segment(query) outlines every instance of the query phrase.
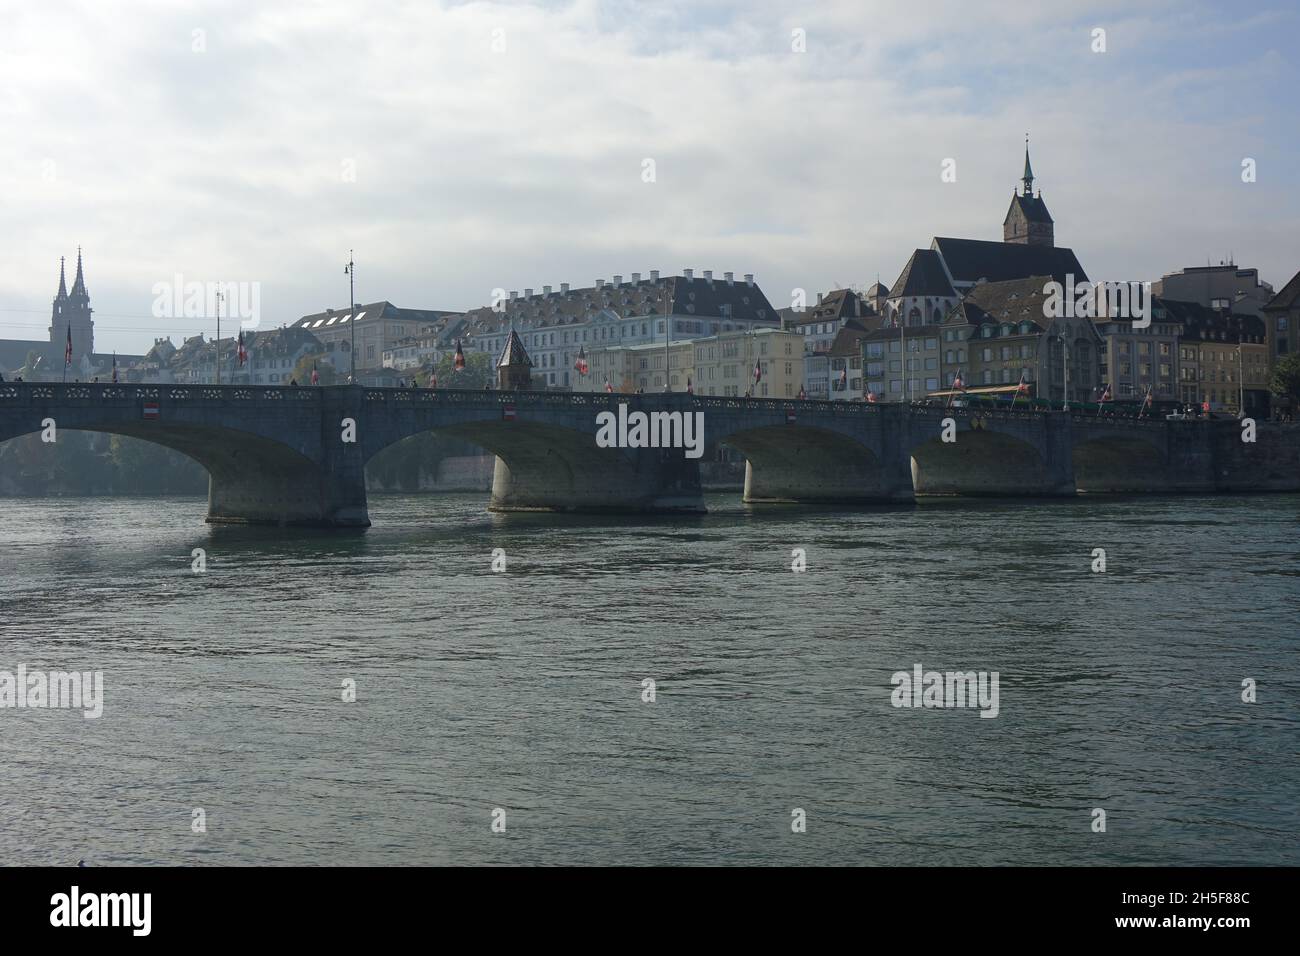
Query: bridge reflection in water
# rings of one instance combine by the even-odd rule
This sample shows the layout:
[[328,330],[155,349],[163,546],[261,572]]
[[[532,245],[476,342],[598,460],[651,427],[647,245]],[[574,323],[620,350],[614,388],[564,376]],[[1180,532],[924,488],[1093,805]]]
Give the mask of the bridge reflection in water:
[[[1300,428],[1260,421],[1254,442],[1245,442],[1238,422],[1117,419],[1086,414],[704,396],[395,388],[0,383],[0,441],[43,430],[52,419],[56,429],[99,431],[144,439],[177,450],[202,464],[210,473],[209,522],[367,526],[365,465],[378,451],[413,435],[431,431],[474,443],[497,457],[490,507],[495,510],[703,512],[698,462],[712,460],[720,443],[734,448],[747,458],[745,501],[860,504],[912,501],[916,495],[1062,496],[1080,493],[1300,491]],[[704,458],[689,458],[682,448],[598,447],[597,414],[622,406],[653,415],[704,413]]]

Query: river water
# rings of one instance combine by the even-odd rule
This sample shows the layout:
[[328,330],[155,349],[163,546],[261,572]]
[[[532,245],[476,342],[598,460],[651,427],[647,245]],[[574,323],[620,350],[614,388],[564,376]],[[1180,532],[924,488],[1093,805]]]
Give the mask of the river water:
[[[624,519],[485,513],[486,495],[373,496],[371,530],[348,533],[207,527],[203,499],[0,499],[0,669],[103,671],[103,716],[91,720],[74,710],[0,708],[0,864],[650,864],[1300,864],[1300,497],[1086,499],[1051,502],[927,501],[913,509],[746,509],[732,493],[709,495],[707,517]],[[923,669],[999,672],[999,710],[894,708],[892,674]],[[192,572],[193,548],[205,549],[207,572]],[[1256,703],[1242,702],[1244,679],[1257,681]],[[807,571],[791,571],[793,549],[806,551]],[[1106,549],[1106,572],[1093,572],[1094,548]],[[492,572],[493,549],[503,549],[506,571]]]

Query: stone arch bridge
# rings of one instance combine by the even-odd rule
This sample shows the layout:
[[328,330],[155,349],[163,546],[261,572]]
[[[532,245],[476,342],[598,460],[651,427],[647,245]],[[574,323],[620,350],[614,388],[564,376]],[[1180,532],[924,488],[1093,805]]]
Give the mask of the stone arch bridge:
[[[1300,490],[1300,429],[1260,422],[1256,443],[1243,443],[1238,422],[1122,420],[1061,412],[998,411],[705,396],[326,387],[0,383],[0,441],[42,430],[51,419],[57,429],[101,431],[156,442],[195,459],[210,472],[208,521],[342,527],[369,525],[364,473],[366,462],[384,448],[418,433],[433,432],[473,442],[497,457],[490,507],[495,510],[703,512],[698,465],[724,443],[747,458],[746,502],[853,503],[909,502],[917,495],[1065,496],[1081,493],[1287,491]],[[622,406],[672,430],[673,416],[703,415],[703,436],[694,456],[681,447],[600,447],[597,416]],[[943,441],[945,420],[950,418],[953,441]]]

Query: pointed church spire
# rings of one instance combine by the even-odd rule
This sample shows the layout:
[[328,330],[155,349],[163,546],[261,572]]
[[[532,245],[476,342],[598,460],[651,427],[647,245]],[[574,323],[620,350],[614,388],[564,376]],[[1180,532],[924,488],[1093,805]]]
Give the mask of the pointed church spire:
[[60,257],[60,274],[59,285],[56,299],[67,299],[67,294],[65,272],[65,257]]
[[79,245],[78,249],[77,268],[72,291],[72,295],[88,296],[85,285],[82,263],[82,255],[81,248]]
[[1026,136],[1025,162],[1022,180],[1024,187],[1024,196],[1032,196],[1032,186],[1034,178],[1030,162],[1029,151],[1029,138],[1027,133]]

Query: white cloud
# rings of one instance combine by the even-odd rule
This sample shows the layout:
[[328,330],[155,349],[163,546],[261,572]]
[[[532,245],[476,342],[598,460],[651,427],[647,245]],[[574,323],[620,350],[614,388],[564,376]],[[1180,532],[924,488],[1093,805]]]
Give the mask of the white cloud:
[[[1277,239],[1295,235],[1295,193],[1270,102],[1231,94],[1292,80],[1291,69],[1266,49],[1223,62],[1199,59],[1154,72],[1148,60],[1177,42],[1175,30],[1204,31],[1203,19],[1172,27],[1161,9],[1134,15],[1121,4],[1015,9],[1002,4],[725,3],[421,4],[367,3],[136,5],[125,16],[93,2],[17,13],[0,69],[0,211],[6,234],[17,237],[0,278],[0,336],[41,337],[60,255],[85,245],[101,345],[125,351],[171,329],[147,317],[152,283],[171,276],[261,281],[264,314],[277,323],[346,299],[346,250],[357,249],[359,294],[421,307],[464,308],[486,303],[494,286],[516,289],[688,266],[755,273],[775,305],[795,286],[824,290],[836,282],[892,281],[911,251],[937,234],[995,238],[1020,166],[1023,132],[1032,133],[1034,163],[1063,243],[1074,247],[1092,274],[1148,277],[1232,249],[1280,285],[1298,265]],[[1258,154],[1260,183],[1240,184],[1239,157]],[[1091,54],[1088,29],[1107,26],[1111,52]],[[792,28],[807,29],[808,53],[790,52]],[[957,159],[958,183],[940,183],[940,162]],[[1201,116],[1196,105],[1215,84],[1224,91]],[[645,157],[656,160],[658,182],[640,181]],[[206,53],[191,51],[194,29],[206,30]],[[356,183],[342,181],[343,163],[355,162]],[[495,29],[504,30],[505,52],[492,52]]]

